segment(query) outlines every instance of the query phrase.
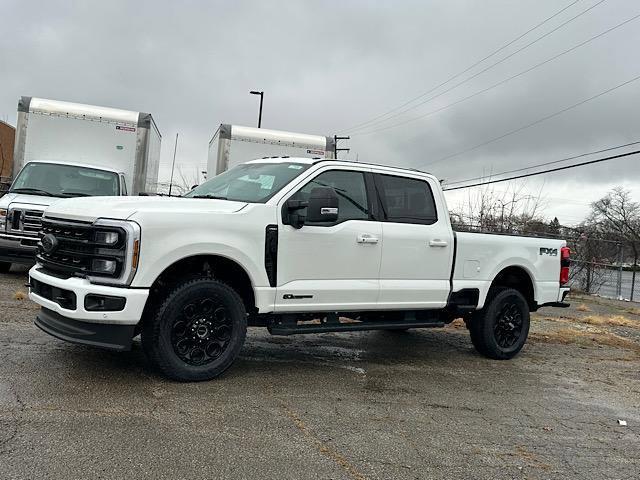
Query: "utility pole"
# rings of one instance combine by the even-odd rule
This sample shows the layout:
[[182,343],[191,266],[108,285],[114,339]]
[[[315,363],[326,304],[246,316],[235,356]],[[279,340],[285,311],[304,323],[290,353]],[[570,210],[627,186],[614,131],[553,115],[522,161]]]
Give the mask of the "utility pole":
[[334,155],[335,159],[338,159],[338,152],[343,151],[349,152],[351,148],[337,148],[338,144],[338,141],[343,140],[349,140],[351,136],[340,136],[334,135]]
[[251,91],[248,93],[255,95],[259,95],[260,97],[259,113],[258,124],[258,128],[261,128],[261,121],[263,105],[263,101],[264,91]]
[[178,133],[176,133],[176,138],[175,142],[173,159],[171,173],[169,190],[168,195],[171,196],[172,188],[174,173],[176,156],[178,140]]

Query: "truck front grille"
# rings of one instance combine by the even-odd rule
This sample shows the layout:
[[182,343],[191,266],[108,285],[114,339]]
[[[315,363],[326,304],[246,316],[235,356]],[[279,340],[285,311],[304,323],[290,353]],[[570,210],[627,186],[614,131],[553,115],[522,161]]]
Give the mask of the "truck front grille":
[[9,233],[35,237],[37,237],[42,225],[42,219],[43,211],[41,210],[15,208],[9,210],[8,220],[9,218]]
[[[103,277],[116,278],[120,276],[124,267],[126,247],[126,234],[123,230],[116,227],[98,227],[89,223],[43,219],[36,258],[46,271],[57,276]],[[98,231],[102,232],[109,231],[117,232],[119,236],[118,241],[110,246],[96,241],[96,235]],[[106,273],[97,269],[96,262],[102,260],[116,263],[113,272]]]

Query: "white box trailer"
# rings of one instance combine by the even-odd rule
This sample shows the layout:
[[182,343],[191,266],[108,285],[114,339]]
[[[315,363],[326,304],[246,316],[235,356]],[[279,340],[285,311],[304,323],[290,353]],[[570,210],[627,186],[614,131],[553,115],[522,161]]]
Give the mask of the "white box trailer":
[[19,102],[13,161],[12,182],[9,192],[0,199],[0,272],[7,271],[12,263],[33,263],[44,209],[65,198],[84,196],[111,196],[134,195],[144,192],[156,193],[160,156],[161,136],[151,114],[145,113],[29,97],[22,97]]
[[117,171],[123,174],[128,195],[136,195],[142,192],[156,193],[160,158],[161,135],[151,114],[117,109],[30,97],[21,97],[18,108],[13,174],[14,178],[27,163],[33,161],[44,161],[62,164],[75,164]]
[[221,124],[213,136],[209,143],[207,166],[207,177],[210,178],[235,166],[250,160],[267,157],[282,156],[335,159],[335,142],[333,137],[290,132],[226,124]]

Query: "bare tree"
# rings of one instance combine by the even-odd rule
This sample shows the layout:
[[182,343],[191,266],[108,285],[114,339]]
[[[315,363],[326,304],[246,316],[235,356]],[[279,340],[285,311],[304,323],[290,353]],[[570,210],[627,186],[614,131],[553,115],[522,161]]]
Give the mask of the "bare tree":
[[541,191],[534,195],[525,193],[523,184],[510,183],[505,190],[497,190],[492,184],[470,192],[465,200],[452,211],[451,215],[452,223],[455,228],[476,231],[500,233],[525,234],[544,234],[548,228],[549,224],[545,222],[540,213],[545,203],[541,197]]
[[[620,187],[616,187],[599,200],[591,204],[591,212],[586,221],[591,230],[602,239],[607,240],[610,245],[608,249],[610,256],[616,248],[624,248],[624,251],[631,252],[633,260],[632,291],[634,287],[640,249],[640,204],[632,200],[630,191]],[[610,244],[616,244],[615,248]],[[623,263],[626,258],[622,258]]]
[[[172,195],[182,195],[190,191],[192,188],[200,183],[200,176],[197,165],[190,169],[184,170],[182,166],[178,166],[174,176],[174,179],[172,189]],[[163,194],[168,194],[169,190],[169,182],[158,182],[157,187],[158,193]]]

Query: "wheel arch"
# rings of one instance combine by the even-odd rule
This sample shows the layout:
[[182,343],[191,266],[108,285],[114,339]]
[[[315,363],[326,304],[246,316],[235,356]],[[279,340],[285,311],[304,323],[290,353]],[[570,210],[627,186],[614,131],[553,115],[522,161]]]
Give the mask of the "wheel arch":
[[146,303],[143,315],[143,320],[147,317],[160,298],[179,283],[187,279],[202,277],[215,279],[225,283],[235,290],[242,299],[248,314],[257,313],[255,291],[251,277],[247,269],[236,260],[220,254],[195,254],[180,258],[165,267],[152,283],[149,296]]
[[487,294],[497,287],[512,288],[520,292],[526,300],[530,310],[533,311],[537,310],[535,283],[533,280],[533,276],[527,268],[521,265],[511,265],[503,268],[495,275],[491,283]]

